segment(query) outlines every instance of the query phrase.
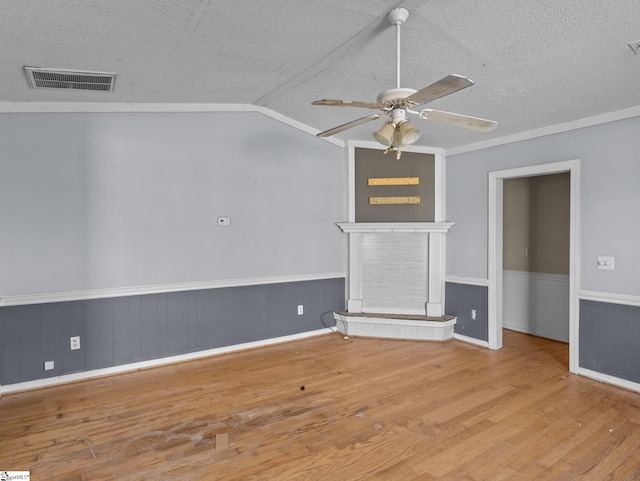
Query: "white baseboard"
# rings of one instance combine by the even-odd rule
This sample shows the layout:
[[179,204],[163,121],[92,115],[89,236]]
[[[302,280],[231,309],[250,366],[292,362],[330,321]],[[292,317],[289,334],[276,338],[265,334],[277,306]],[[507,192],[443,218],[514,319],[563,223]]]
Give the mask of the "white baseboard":
[[487,348],[489,348],[489,344],[488,341],[485,341],[474,338],[460,334],[456,333],[454,333],[454,339],[455,339],[472,344]]
[[123,373],[198,359],[244,350],[252,349],[297,340],[328,334],[328,330],[335,332],[335,328],[332,327],[274,338],[195,352],[116,366],[69,374],[48,378],[0,386],[0,395],[42,388],[62,384],[81,381]]
[[613,376],[601,373],[584,368],[579,367],[577,374],[593,379],[597,381],[602,382],[636,392],[640,392],[640,384]]

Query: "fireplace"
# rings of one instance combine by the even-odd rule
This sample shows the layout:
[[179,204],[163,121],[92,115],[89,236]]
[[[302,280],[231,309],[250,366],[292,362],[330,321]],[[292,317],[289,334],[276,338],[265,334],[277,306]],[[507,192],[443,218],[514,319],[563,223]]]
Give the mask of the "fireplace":
[[346,312],[336,312],[335,317],[338,330],[346,335],[432,340],[445,340],[453,337],[454,318],[444,314],[445,237],[452,224],[447,222],[355,222],[338,224],[342,231],[349,236],[349,289]]

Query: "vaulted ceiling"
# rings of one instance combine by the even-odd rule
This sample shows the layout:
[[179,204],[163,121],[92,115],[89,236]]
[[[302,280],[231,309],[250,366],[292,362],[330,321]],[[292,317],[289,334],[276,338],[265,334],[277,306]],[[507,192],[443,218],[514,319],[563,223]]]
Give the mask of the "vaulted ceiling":
[[[247,104],[265,107],[320,131],[372,113],[366,109],[311,106],[313,99],[332,98],[374,102],[379,92],[396,86],[396,30],[384,17],[394,6],[405,6],[412,13],[402,28],[402,86],[419,89],[451,73],[464,75],[475,81],[475,86],[431,102],[430,107],[499,121],[496,131],[481,133],[411,117],[424,133],[417,145],[452,148],[640,105],[640,54],[635,54],[628,44],[640,40],[640,3],[636,0],[421,0],[327,0],[317,1],[181,0],[3,0],[0,12],[0,104],[19,102],[89,102]],[[22,67],[26,66],[117,72],[114,92],[31,90]],[[370,140],[379,120],[338,134],[341,139]]]

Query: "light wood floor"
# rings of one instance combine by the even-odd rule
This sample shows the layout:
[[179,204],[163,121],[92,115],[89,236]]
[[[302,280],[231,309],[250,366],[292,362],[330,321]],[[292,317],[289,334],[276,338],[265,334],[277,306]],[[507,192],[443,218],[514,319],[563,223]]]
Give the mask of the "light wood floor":
[[[640,480],[640,395],[568,373],[568,345],[505,331],[504,348],[496,352],[457,341],[438,343],[352,338],[346,342],[337,334],[95,380],[0,397],[0,470],[31,470],[31,480],[366,480]],[[216,450],[216,435],[230,433],[227,450],[220,439]]]

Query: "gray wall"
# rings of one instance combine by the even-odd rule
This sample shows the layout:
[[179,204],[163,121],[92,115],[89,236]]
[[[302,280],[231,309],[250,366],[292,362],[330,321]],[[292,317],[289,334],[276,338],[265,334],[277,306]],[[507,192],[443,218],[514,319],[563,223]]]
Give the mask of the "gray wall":
[[593,301],[580,300],[580,366],[598,372],[640,383],[640,328],[640,307],[613,304]]
[[[435,156],[430,154],[403,152],[401,159],[397,159],[391,154],[385,154],[382,150],[355,148],[355,222],[407,222],[418,221],[423,222],[434,221],[435,215],[435,196],[434,192],[435,178]],[[419,185],[385,186],[368,186],[368,178],[403,178],[406,177],[418,177]],[[369,204],[369,197],[410,197],[415,196],[420,197],[420,204],[376,205]]]
[[[447,237],[447,274],[486,279],[488,274],[487,246],[488,238],[488,173],[492,171],[576,159],[580,159],[580,237],[581,249],[579,286],[581,290],[635,296],[640,296],[640,251],[637,247],[640,236],[640,216],[637,212],[640,201],[640,134],[640,116],[586,128],[447,157],[447,220],[455,222]],[[637,355],[638,335],[638,308],[609,303],[581,300],[579,327],[579,366],[638,382],[640,360]],[[597,255],[615,256],[615,271],[597,270]],[[447,302],[457,303],[458,299],[448,299],[451,294],[447,286]]]
[[[345,241],[335,222],[346,220],[345,161],[343,149],[257,113],[37,113],[31,114],[0,114],[0,298],[21,295],[243,279],[345,272]],[[0,385],[135,362],[319,329],[321,312],[344,308],[344,278],[261,285],[43,304],[0,307]],[[69,336],[81,335],[82,350],[69,350]],[[231,227],[217,227],[217,216],[231,217]],[[54,360],[55,370],[43,371],[43,361]],[[304,304],[304,315],[297,316],[298,304]]]
[[[485,341],[488,341],[488,298],[487,287],[446,282],[446,287],[445,296],[446,314],[458,317],[453,332],[469,337]],[[471,311],[476,309],[477,313],[476,319],[471,319]]]
[[[91,300],[7,307],[0,307],[0,385],[10,384],[199,351],[319,329],[323,327],[320,317],[324,311],[344,309],[344,278],[226,288]],[[70,350],[70,336],[81,336],[81,350]],[[43,371],[44,361],[54,361],[54,370]],[[325,324],[334,325],[333,316],[325,316]],[[304,315],[297,315],[298,304],[304,305]]]
[[[53,114],[0,114],[0,218],[3,222],[0,243],[0,296],[269,276],[339,272],[345,270],[345,249],[343,235],[334,223],[346,219],[344,150],[258,113],[57,113]],[[231,227],[217,227],[217,216],[231,216]]]
[[[576,159],[581,159],[581,232],[580,287],[585,290],[634,295],[640,295],[640,251],[637,246],[640,235],[640,217],[637,213],[637,207],[640,203],[640,134],[640,117],[585,128],[447,157],[447,220],[455,222],[447,237],[447,274],[487,279],[488,173],[497,170]],[[615,271],[596,270],[597,255],[615,256]]]

